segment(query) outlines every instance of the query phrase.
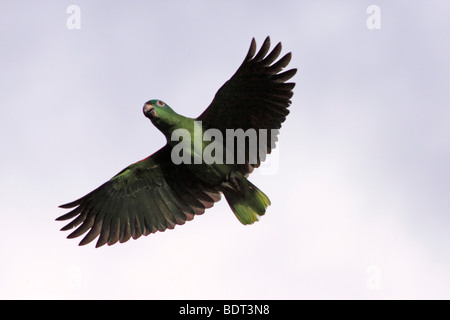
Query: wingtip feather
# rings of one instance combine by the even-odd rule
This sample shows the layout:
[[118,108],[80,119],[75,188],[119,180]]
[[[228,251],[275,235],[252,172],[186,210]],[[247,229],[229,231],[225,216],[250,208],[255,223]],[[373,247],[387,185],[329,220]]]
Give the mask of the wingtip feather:
[[259,51],[253,59],[253,61],[258,62],[262,60],[266,55],[270,48],[270,37],[266,37]]
[[77,200],[75,201],[61,205],[58,206],[59,208],[68,209],[72,208],[78,205],[79,203],[79,201]]
[[255,38],[252,38],[249,50],[248,51],[247,55],[244,61],[249,61],[247,60],[253,59],[251,58],[255,55],[256,49],[256,43]]

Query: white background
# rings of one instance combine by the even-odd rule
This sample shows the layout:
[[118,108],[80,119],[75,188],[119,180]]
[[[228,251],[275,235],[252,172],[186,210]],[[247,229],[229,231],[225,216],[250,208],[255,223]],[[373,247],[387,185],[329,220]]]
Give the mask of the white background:
[[[448,1],[232,1],[1,1],[0,102],[0,150],[0,298],[5,299],[316,299],[450,299],[450,265],[449,234],[450,129],[449,56],[450,5]],[[224,200],[182,227],[110,247],[77,246],[79,240],[66,240],[67,233],[58,231],[65,224],[53,220],[67,211],[56,207],[88,193],[128,165],[151,154],[164,144],[163,135],[142,115],[142,103],[153,98],[165,100],[176,112],[195,118],[208,106],[218,88],[233,74],[246,55],[252,36],[259,46],[268,34],[274,44],[282,40],[284,52],[293,51],[291,66],[299,69],[291,112],[281,130],[278,160],[271,175],[256,172],[249,178],[270,197],[272,204],[261,221],[251,226],[241,226]],[[368,30],[366,7],[375,4],[381,8],[381,30]],[[68,30],[66,7],[74,4],[81,8],[81,30]]]

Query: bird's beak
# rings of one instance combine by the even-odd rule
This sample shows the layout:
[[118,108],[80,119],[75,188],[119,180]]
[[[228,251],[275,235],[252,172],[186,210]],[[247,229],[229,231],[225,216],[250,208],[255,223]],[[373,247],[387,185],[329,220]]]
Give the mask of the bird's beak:
[[157,115],[156,111],[153,106],[149,104],[145,104],[143,108],[143,112],[146,117],[151,118],[156,118],[157,116]]

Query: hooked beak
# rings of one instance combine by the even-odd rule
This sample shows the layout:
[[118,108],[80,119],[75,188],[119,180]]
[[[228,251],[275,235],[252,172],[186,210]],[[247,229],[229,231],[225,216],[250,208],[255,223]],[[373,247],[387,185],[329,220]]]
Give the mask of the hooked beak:
[[143,112],[145,116],[151,119],[152,118],[156,118],[157,116],[156,110],[155,110],[153,106],[149,104],[145,104],[143,108]]

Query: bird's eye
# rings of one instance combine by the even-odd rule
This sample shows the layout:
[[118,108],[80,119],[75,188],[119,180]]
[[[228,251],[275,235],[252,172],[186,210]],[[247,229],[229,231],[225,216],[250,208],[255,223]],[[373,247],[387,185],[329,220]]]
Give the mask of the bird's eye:
[[165,105],[164,102],[160,101],[159,99],[157,102],[157,105],[161,107]]

